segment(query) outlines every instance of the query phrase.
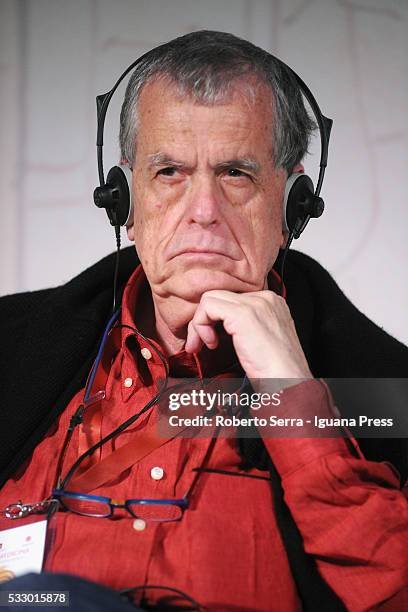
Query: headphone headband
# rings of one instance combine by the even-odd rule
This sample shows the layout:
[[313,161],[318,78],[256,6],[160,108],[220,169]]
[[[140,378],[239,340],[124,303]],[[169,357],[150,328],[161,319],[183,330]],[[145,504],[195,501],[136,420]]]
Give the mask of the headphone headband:
[[[318,125],[320,136],[320,145],[321,153],[319,167],[320,165],[319,175],[315,191],[315,195],[319,197],[324,177],[325,169],[327,165],[329,142],[333,121],[322,113],[318,104],[310,89],[296,72],[276,56],[268,54],[283,67],[289,71],[296,81],[301,92],[308,101]],[[122,82],[131,71],[149,55],[151,51],[148,51],[137,59],[126,68],[119,77],[111,90],[103,94],[96,96],[97,114],[97,138],[96,142],[99,180],[101,186],[105,185],[104,175],[102,150],[104,143],[104,130],[106,115],[111,99],[115,92]],[[162,47],[169,43],[165,43]]]

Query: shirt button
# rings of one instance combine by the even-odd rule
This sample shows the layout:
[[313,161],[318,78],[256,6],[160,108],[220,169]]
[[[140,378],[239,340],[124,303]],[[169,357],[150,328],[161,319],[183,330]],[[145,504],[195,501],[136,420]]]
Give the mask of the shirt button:
[[131,387],[133,383],[133,379],[130,377],[126,378],[123,383],[125,388],[129,388]]
[[144,530],[146,526],[146,522],[142,519],[138,518],[133,521],[133,528],[138,531],[142,531]]
[[151,359],[152,357],[152,355],[149,349],[147,348],[143,348],[141,351],[142,356],[147,360]]
[[150,474],[152,479],[156,480],[160,480],[162,479],[164,475],[164,471],[161,467],[157,466],[152,468]]

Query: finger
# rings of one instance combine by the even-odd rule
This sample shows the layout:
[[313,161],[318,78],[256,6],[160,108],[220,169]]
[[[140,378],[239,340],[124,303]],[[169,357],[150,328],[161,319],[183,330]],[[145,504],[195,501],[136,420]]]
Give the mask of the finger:
[[214,349],[218,344],[218,337],[213,325],[208,325],[198,324],[193,326],[196,332],[199,336],[204,344],[210,349]]
[[[199,351],[204,344],[210,349],[215,349],[218,344],[218,335],[214,328],[217,322],[224,318],[216,313],[225,309],[226,302],[220,303],[220,298],[217,299],[209,292],[203,295],[192,320],[189,322],[187,337],[185,347],[186,352],[193,353]],[[211,309],[211,314],[207,311]]]
[[231,291],[225,290],[209,290],[203,294],[201,299],[205,298],[206,299],[214,299],[221,300],[233,304],[239,304],[244,294],[238,294]]
[[224,299],[220,296],[215,296],[215,290],[204,294],[192,320],[189,324],[188,329],[188,333],[185,348],[186,352],[197,352],[203,343],[211,349],[215,349],[218,344],[218,335],[214,328],[217,322],[221,321],[228,334],[233,333],[225,324],[226,318],[232,314],[239,307],[239,303]]
[[209,349],[215,349],[218,345],[218,336],[213,326],[215,323],[207,324],[195,324],[192,320],[189,324],[188,329],[187,338],[185,346],[185,351],[191,353],[198,352],[204,343]]
[[185,345],[184,350],[188,353],[197,353],[201,348],[203,344],[201,338],[193,326],[191,320],[188,325],[187,336]]

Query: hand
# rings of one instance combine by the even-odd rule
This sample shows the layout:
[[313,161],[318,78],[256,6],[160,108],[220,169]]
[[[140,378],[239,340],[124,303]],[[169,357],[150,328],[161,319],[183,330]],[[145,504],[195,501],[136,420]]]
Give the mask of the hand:
[[241,365],[249,379],[268,379],[277,378],[282,379],[313,378],[301,347],[289,309],[284,299],[268,290],[238,294],[230,291],[220,290],[211,290],[203,294],[194,316],[188,326],[185,350],[190,353],[197,352],[204,344],[210,349],[215,349],[218,344],[218,337],[214,328],[217,321],[222,321],[226,332],[232,336],[234,347]]

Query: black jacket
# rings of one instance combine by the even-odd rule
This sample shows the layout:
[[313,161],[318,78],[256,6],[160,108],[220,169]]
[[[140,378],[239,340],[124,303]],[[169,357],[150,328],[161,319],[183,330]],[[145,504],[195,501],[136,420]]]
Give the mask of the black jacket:
[[[0,352],[1,392],[0,427],[0,487],[11,476],[42,439],[53,422],[84,383],[96,352],[98,340],[111,312],[114,256],[110,255],[64,285],[55,288],[3,297],[0,302],[1,347]],[[406,377],[408,370],[408,349],[371,322],[350,303],[327,272],[312,258],[292,250],[287,257],[285,272],[288,304],[295,322],[298,334],[313,374],[320,377]],[[396,440],[363,440],[362,445],[368,459],[391,460],[403,473],[408,469],[408,461],[404,439]],[[281,527],[287,548],[296,548],[290,561],[301,592],[302,588],[296,575],[300,572],[292,565],[298,563],[301,545],[296,530],[282,501]],[[120,282],[122,288],[138,263],[134,248],[130,247],[121,253]],[[300,570],[305,587],[310,590],[312,581],[304,564]],[[249,441],[243,450],[250,462],[254,448]],[[313,592],[311,597],[303,595],[313,609]],[[275,494],[280,496],[278,477],[275,483]]]

